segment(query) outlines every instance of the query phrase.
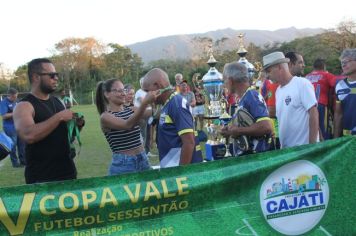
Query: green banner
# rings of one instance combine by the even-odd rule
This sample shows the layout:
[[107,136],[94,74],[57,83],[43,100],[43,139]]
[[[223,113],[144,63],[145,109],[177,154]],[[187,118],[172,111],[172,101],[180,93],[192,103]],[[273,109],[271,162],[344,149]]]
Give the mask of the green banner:
[[75,236],[90,235],[153,236],[178,235],[296,235],[300,234],[315,235],[356,235],[355,195],[356,191],[355,157],[356,153],[356,137],[345,137],[339,139],[277,151],[192,165],[184,167],[170,168],[118,176],[83,179],[58,183],[39,184],[4,188],[0,188],[0,235],[71,235]]

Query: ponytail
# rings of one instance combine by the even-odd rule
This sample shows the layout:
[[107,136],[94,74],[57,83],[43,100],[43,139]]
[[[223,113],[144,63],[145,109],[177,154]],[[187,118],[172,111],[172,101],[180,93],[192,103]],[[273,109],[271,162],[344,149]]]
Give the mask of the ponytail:
[[119,79],[118,79],[115,78],[104,81],[100,81],[97,85],[96,94],[96,102],[97,110],[100,115],[106,111],[106,109],[108,102],[107,98],[104,96],[104,92],[110,92],[113,84],[118,81],[122,83]]
[[101,81],[97,84],[96,95],[96,105],[98,113],[101,114],[106,111],[106,99],[104,97],[104,83],[105,82]]

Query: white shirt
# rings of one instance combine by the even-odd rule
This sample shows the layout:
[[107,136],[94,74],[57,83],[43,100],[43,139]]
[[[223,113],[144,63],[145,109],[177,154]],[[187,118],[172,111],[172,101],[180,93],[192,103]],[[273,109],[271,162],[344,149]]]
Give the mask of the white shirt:
[[308,110],[317,104],[314,88],[310,81],[302,77],[298,77],[294,76],[289,83],[284,86],[279,86],[276,92],[276,113],[279,125],[279,136],[282,149],[283,148],[301,145],[309,143],[309,114]]
[[140,89],[136,91],[134,98],[134,105],[135,107],[139,107],[140,106],[142,101],[145,96],[146,96],[147,92],[143,91],[145,90]]

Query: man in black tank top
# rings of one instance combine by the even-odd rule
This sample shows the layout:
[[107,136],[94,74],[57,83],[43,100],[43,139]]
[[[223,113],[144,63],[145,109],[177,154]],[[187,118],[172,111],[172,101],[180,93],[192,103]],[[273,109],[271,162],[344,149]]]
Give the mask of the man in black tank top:
[[63,104],[55,97],[49,95],[56,90],[58,83],[58,75],[53,64],[50,60],[43,58],[31,60],[28,65],[28,74],[31,86],[31,93],[24,98],[17,106],[14,112],[14,119],[16,130],[21,138],[26,142],[26,150],[25,155],[26,159],[25,178],[27,184],[45,182],[58,181],[76,178],[76,169],[73,161],[70,155],[70,149],[66,122],[73,119],[73,112],[68,109],[65,109]]

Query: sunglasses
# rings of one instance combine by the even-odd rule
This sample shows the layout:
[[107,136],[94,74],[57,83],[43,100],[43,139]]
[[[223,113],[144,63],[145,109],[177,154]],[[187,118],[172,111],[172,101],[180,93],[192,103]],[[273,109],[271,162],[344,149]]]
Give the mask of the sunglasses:
[[59,73],[55,72],[50,72],[52,73],[38,73],[38,75],[43,76],[48,75],[51,79],[55,79],[56,76],[58,79]]

